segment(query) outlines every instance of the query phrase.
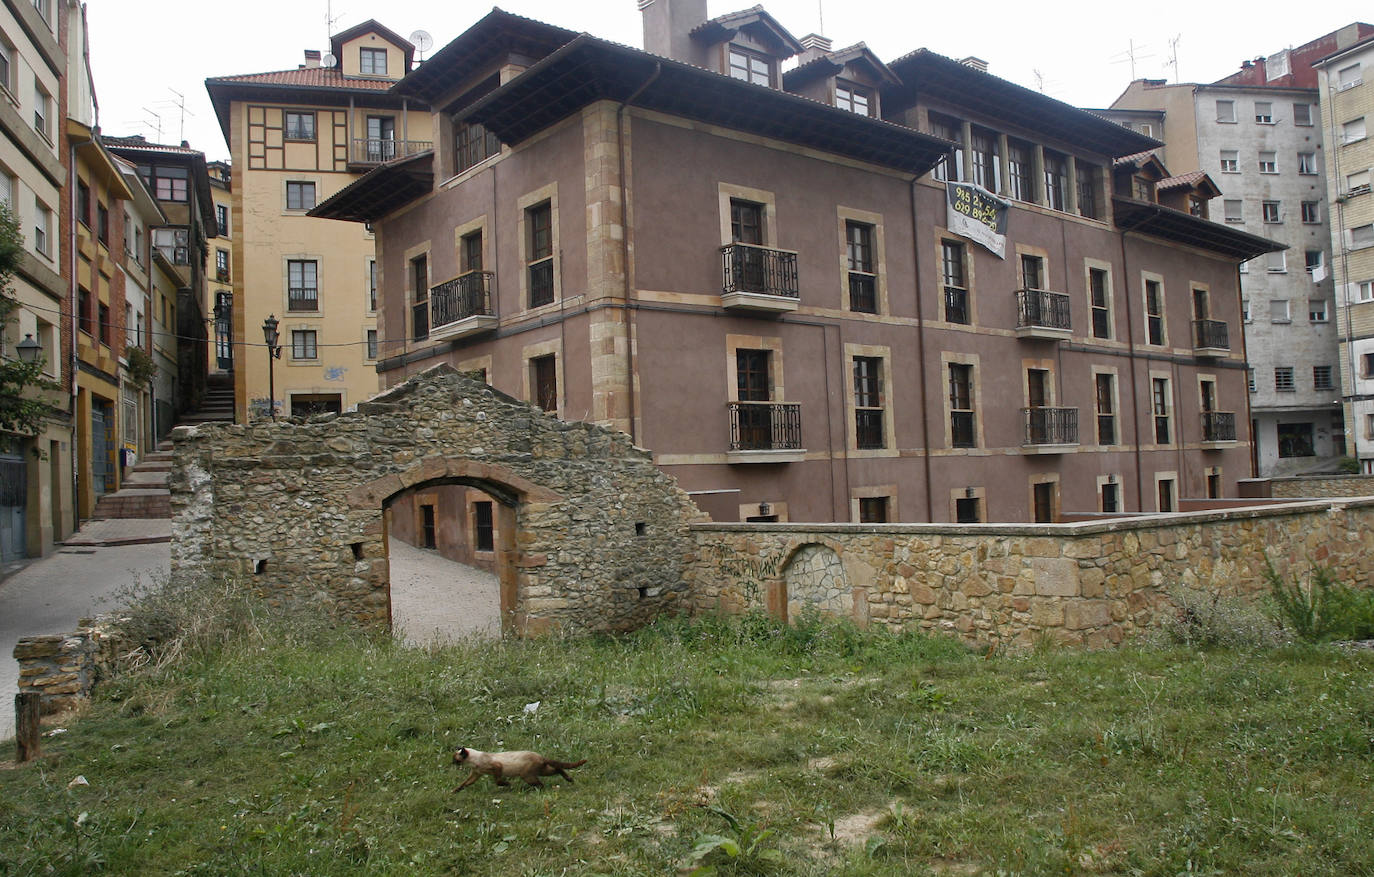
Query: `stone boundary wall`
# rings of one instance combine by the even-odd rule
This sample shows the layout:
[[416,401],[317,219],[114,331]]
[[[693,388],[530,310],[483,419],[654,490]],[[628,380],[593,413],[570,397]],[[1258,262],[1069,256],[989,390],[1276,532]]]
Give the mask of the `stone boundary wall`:
[[96,683],[112,675],[117,663],[129,660],[131,643],[122,637],[112,618],[82,619],[77,630],[66,633],[28,636],[20,638],[12,652],[19,665],[19,692],[37,692],[41,697],[41,712],[46,715],[71,708],[88,697]]
[[1271,495],[1276,498],[1323,498],[1374,497],[1374,475],[1342,475],[1302,476],[1270,478]]
[[[1367,588],[1374,570],[1374,497],[1357,500],[1321,501],[1073,524],[1017,525],[696,524],[692,528],[698,551],[687,572],[696,612],[764,609],[785,618],[798,611],[796,593],[822,593],[825,605],[836,606],[835,568],[816,562],[806,546],[821,546],[839,558],[850,615],[859,625],[950,632],[974,643],[1024,645],[1043,635],[1091,647],[1107,646],[1153,626],[1174,609],[1169,593],[1183,587],[1249,597],[1267,589],[1263,577],[1266,550],[1280,573],[1304,575],[1314,564],[1330,567],[1342,582]],[[827,569],[828,584],[818,589],[805,579],[811,569]]]

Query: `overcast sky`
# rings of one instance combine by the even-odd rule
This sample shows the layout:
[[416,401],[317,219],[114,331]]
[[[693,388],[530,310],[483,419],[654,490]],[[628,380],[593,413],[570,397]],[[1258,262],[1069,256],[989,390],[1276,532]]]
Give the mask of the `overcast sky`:
[[[1304,43],[1361,18],[1374,19],[1368,0],[1328,0],[1318,7],[1272,7],[1277,14],[1262,14],[1258,5],[1172,0],[1136,5],[1069,0],[1062,2],[915,3],[910,0],[770,0],[764,6],[797,38],[820,30],[839,48],[862,40],[885,61],[922,47],[956,58],[974,55],[988,61],[994,74],[1081,107],[1106,107],[1132,79],[1131,49],[1135,54],[1134,77],[1210,82],[1234,72],[1242,61]],[[207,77],[293,68],[302,62],[304,48],[328,50],[327,36],[373,17],[403,37],[423,28],[435,39],[432,54],[490,10],[488,4],[430,0],[236,0],[221,4],[187,4],[170,0],[88,0],[92,61],[103,132],[112,135],[140,134],[172,144],[184,139],[212,159],[228,159],[228,150],[203,85]],[[635,0],[502,0],[505,10],[639,48],[643,35]],[[708,0],[711,17],[749,6],[755,0]]]

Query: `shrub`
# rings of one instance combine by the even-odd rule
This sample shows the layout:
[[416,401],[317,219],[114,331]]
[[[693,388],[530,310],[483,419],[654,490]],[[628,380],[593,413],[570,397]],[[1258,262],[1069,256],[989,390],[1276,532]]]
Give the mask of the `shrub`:
[[1335,580],[1329,567],[1315,566],[1305,586],[1295,573],[1289,580],[1280,575],[1266,555],[1265,576],[1278,620],[1300,638],[1310,642],[1337,640],[1360,640],[1374,638],[1374,591],[1352,589]]
[[1174,643],[1200,648],[1228,648],[1246,650],[1270,648],[1283,644],[1283,627],[1255,604],[1238,597],[1226,596],[1216,591],[1181,588],[1169,594],[1178,611],[1171,617],[1166,617],[1161,626],[1164,636]]
[[1361,469],[1360,464],[1358,459],[1351,457],[1342,457],[1338,463],[1338,472],[1346,474],[1359,474]]

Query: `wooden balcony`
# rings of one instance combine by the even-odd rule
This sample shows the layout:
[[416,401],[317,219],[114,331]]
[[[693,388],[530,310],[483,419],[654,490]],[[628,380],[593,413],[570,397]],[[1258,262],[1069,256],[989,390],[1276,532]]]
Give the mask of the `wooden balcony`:
[[736,243],[721,247],[723,278],[721,304],[728,309],[778,313],[795,311],[799,306],[799,290],[796,252],[746,244]]
[[803,461],[806,451],[801,445],[800,405],[795,403],[759,402],[730,402],[729,406],[730,426],[730,446],[727,456],[728,463],[786,463]]
[[1016,335],[1020,338],[1047,340],[1062,340],[1070,337],[1072,328],[1071,322],[1070,297],[1066,294],[1037,289],[1016,290],[1017,312]]
[[1218,357],[1227,355],[1230,351],[1228,329],[1227,322],[1214,320],[1193,320],[1194,350],[1195,355],[1202,357]]
[[496,328],[498,321],[491,308],[491,294],[494,278],[494,272],[472,271],[430,288],[430,338],[434,340],[455,339],[490,331]]
[[1078,408],[1033,407],[1022,409],[1024,428],[1023,448],[1033,453],[1059,453],[1078,445]]

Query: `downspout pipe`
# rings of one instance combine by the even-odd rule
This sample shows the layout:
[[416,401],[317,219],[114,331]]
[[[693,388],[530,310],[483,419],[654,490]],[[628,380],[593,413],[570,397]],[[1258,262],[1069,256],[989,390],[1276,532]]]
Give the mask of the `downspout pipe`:
[[627,306],[625,314],[627,335],[626,342],[627,394],[629,421],[629,434],[633,443],[637,443],[637,419],[635,385],[636,377],[635,366],[634,309],[630,305],[633,292],[630,271],[629,185],[626,176],[625,135],[625,112],[628,106],[661,75],[661,62],[656,61],[653,72],[632,94],[619,104],[616,115],[617,125],[617,151],[621,204],[623,297]]
[[909,191],[912,223],[913,269],[915,280],[915,289],[917,328],[918,379],[921,403],[921,415],[920,419],[924,452],[922,456],[924,469],[925,491],[925,513],[927,522],[934,522],[933,511],[933,491],[931,467],[931,450],[929,428],[929,412],[927,380],[927,366],[925,354],[920,259],[919,220],[917,202],[918,178],[912,177]]

